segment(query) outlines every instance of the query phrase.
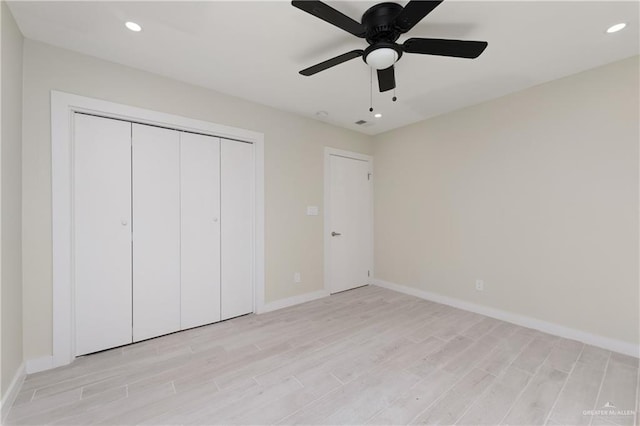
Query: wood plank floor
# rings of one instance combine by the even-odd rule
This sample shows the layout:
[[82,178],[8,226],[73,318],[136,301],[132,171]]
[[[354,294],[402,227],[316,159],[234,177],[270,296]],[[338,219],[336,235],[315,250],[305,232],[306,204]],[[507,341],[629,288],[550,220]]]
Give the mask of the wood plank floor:
[[[638,359],[615,353],[377,287],[368,286],[263,315],[251,315],[80,358],[68,366],[28,376],[8,416],[8,424],[474,424],[627,425],[639,424],[633,414],[638,408]],[[585,410],[601,410],[594,416],[584,414]]]

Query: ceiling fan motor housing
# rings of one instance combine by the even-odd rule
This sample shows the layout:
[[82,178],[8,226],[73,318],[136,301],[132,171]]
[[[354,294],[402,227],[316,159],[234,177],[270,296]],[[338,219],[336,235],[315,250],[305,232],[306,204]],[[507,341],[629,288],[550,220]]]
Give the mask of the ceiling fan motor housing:
[[401,5],[394,3],[387,2],[375,5],[366,11],[363,15],[361,20],[363,25],[366,29],[366,39],[369,44],[375,44],[382,41],[392,43],[398,39],[401,33],[394,24],[395,19],[403,9]]

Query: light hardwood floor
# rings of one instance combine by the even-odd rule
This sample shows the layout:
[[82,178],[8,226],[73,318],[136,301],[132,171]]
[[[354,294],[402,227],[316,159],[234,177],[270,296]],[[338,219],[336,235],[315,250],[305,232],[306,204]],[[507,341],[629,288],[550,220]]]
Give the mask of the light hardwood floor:
[[[68,366],[28,376],[8,416],[9,424],[436,424],[568,424],[637,425],[634,415],[608,415],[609,410],[637,411],[639,378],[637,359],[380,288],[368,286],[263,315],[251,315],[80,358]],[[584,410],[603,410],[600,416],[583,415]],[[617,408],[602,408],[609,403]]]

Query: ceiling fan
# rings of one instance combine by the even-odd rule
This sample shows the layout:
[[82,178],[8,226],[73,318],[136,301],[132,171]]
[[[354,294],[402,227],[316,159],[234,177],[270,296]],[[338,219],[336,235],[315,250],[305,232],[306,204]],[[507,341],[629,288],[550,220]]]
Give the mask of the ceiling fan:
[[404,8],[399,4],[387,2],[378,4],[368,9],[363,15],[360,23],[322,2],[313,0],[293,0],[292,5],[357,37],[365,39],[369,45],[366,49],[351,51],[327,60],[300,71],[303,76],[310,76],[360,56],[370,66],[377,70],[379,89],[381,93],[396,88],[395,80],[394,65],[404,53],[435,55],[463,58],[477,58],[489,44],[483,41],[471,41],[425,38],[410,38],[402,44],[397,44],[396,40],[411,29],[443,1],[424,1],[410,0]]

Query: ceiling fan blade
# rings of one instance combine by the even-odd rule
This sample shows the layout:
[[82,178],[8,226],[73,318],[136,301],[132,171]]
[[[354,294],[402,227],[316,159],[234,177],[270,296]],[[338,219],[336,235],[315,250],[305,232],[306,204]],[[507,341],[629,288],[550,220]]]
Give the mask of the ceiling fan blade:
[[364,38],[366,33],[365,27],[363,25],[326,4],[320,1],[312,0],[295,0],[291,2],[293,6],[302,10],[333,25],[358,37]]
[[405,41],[403,45],[403,50],[408,53],[427,54],[432,55],[456,57],[473,59],[478,57],[487,47],[489,43],[482,41],[470,41],[456,40],[438,39],[412,38]]
[[354,50],[327,60],[305,69],[299,72],[302,75],[306,76],[310,76],[317,73],[355,58],[362,56],[364,52],[363,50]]
[[391,67],[381,70],[377,70],[378,79],[379,87],[379,91],[383,92],[394,89],[396,86],[395,79],[394,66],[392,65]]
[[404,8],[395,19],[396,26],[404,33],[408,32],[412,28],[440,4],[444,0],[430,1],[411,0]]

